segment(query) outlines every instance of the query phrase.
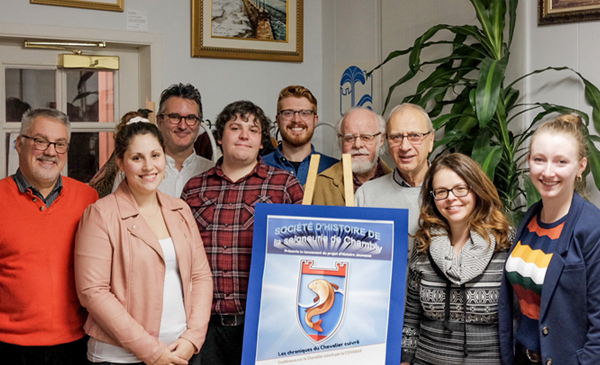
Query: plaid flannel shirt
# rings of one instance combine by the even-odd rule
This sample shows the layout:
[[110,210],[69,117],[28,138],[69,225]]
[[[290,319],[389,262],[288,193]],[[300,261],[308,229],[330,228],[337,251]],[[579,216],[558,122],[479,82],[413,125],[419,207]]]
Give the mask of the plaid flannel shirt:
[[223,172],[221,168],[222,158],[218,161],[216,166],[189,180],[183,190],[182,197],[190,206],[198,225],[212,271],[214,283],[214,294],[211,313],[227,315],[240,314],[245,312],[252,247],[255,203],[300,204],[303,198],[303,189],[296,177],[286,171],[268,166],[259,158],[259,162],[248,175],[235,182],[231,181]]

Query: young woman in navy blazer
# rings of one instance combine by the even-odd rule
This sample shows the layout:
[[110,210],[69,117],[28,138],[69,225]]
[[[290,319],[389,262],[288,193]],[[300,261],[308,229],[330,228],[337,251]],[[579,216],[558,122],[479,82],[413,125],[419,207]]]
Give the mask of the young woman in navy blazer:
[[599,364],[600,357],[600,210],[581,196],[576,190],[583,191],[583,173],[587,164],[587,148],[583,133],[581,118],[573,115],[566,115],[541,125],[532,136],[528,160],[532,182],[543,199],[530,208],[521,224],[506,264],[499,300],[499,331],[502,360],[504,364]]

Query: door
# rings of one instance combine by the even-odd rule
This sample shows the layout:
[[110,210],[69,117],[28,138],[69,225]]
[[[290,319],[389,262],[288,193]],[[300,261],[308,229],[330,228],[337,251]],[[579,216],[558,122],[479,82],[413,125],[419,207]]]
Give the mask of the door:
[[6,102],[0,104],[0,178],[14,174],[18,166],[18,156],[15,149],[15,141],[19,133],[21,116],[30,108],[55,108],[67,114],[71,122],[71,136],[68,161],[62,175],[72,177],[83,182],[88,182],[109,157],[114,147],[113,133],[122,115],[129,111],[147,107],[143,101],[152,99],[149,79],[155,84],[156,73],[150,72],[149,62],[140,55],[149,56],[148,47],[140,47],[139,40],[130,45],[115,42],[102,49],[81,49],[85,55],[119,56],[120,65],[119,70],[79,69],[65,69],[57,66],[59,54],[71,53],[66,50],[24,48],[24,39],[32,40],[32,37],[2,37],[0,25],[0,95]]

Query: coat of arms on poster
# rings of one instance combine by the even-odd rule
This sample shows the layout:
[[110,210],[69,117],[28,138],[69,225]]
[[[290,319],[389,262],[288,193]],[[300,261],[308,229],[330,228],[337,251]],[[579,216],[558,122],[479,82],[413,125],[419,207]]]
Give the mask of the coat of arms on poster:
[[345,292],[347,285],[348,262],[334,262],[335,268],[322,268],[313,267],[314,260],[301,260],[300,265],[299,282],[297,295],[298,301],[298,320],[300,327],[309,340],[316,344],[327,341],[338,329],[342,321],[345,305]]
[[303,60],[303,0],[192,0],[192,57],[201,57],[302,62]]
[[246,314],[242,365],[253,364],[266,365],[299,362],[315,365],[324,364],[397,364],[400,360],[400,345],[403,319],[408,233],[408,215],[407,210],[266,204],[257,204],[255,212],[253,248]]

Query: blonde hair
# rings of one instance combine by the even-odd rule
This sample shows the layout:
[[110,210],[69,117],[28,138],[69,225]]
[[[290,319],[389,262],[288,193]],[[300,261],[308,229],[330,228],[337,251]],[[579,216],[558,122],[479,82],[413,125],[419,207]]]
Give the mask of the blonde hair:
[[469,219],[470,230],[475,231],[490,243],[488,232],[492,234],[496,241],[495,252],[510,248],[511,243],[510,236],[510,224],[502,212],[503,206],[496,189],[489,177],[484,173],[479,164],[467,156],[459,153],[453,153],[442,156],[433,161],[425,177],[421,190],[421,207],[419,221],[419,228],[415,234],[415,246],[421,252],[428,252],[432,236],[430,231],[434,228],[444,228],[452,238],[452,233],[447,221],[440,213],[430,192],[433,190],[433,179],[437,172],[443,169],[448,169],[454,172],[463,179],[475,196],[476,203]]
[[[544,123],[539,127],[536,130],[531,137],[530,148],[537,136],[543,133],[548,133],[556,135],[564,135],[571,136],[576,143],[578,151],[578,161],[580,161],[588,156],[588,150],[587,143],[584,131],[585,129],[585,124],[580,116],[573,114],[565,114]],[[585,179],[575,179],[575,190],[584,197],[587,197]]]

